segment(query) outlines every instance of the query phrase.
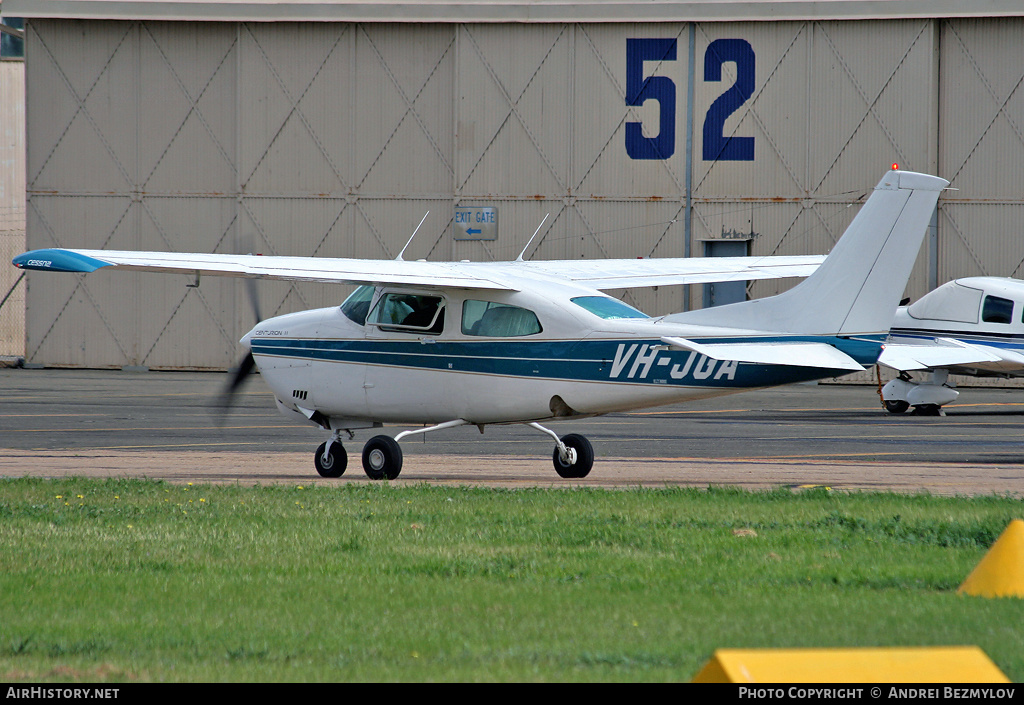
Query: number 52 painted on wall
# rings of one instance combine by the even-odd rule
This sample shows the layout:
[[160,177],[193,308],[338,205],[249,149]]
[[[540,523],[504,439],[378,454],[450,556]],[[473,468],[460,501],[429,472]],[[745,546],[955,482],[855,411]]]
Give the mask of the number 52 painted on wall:
[[[644,76],[644,62],[661,62],[675,61],[677,56],[677,39],[627,39],[626,64],[626,105],[641,106],[648,100],[657,100],[659,105],[659,133],[652,137],[644,137],[641,122],[626,122],[625,144],[628,157],[637,160],[664,160],[674,155],[676,138],[676,85],[669,76]],[[755,72],[755,54],[749,43],[742,39],[717,39],[708,46],[704,59],[704,82],[721,82],[723,64],[734,61],[738,69],[735,83],[718,96],[706,113],[703,126],[703,160],[708,161],[754,161],[754,137],[725,137],[723,123],[753,95]]]

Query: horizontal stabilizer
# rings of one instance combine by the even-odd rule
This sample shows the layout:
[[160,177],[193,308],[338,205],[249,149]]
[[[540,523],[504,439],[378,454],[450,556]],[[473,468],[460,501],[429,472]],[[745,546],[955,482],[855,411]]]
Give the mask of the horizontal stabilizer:
[[738,343],[722,343],[704,344],[677,337],[662,337],[660,341],[674,348],[689,350],[716,360],[762,364],[787,365],[856,371],[864,371],[864,366],[838,349],[826,343],[798,341],[794,342],[754,343],[750,342]]

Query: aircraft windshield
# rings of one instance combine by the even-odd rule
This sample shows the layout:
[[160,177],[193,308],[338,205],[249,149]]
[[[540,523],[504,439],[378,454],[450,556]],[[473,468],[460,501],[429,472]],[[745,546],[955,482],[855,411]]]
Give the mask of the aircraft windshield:
[[342,313],[351,320],[359,325],[365,325],[367,315],[374,291],[374,286],[364,285],[359,287],[345,300],[341,306]]
[[621,301],[610,297],[600,296],[584,296],[570,299],[575,304],[595,315],[605,319],[647,319],[649,316]]

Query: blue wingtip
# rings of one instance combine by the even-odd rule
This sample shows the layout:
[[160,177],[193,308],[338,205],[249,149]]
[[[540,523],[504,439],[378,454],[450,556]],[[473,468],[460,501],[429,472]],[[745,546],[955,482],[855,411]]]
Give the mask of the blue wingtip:
[[49,271],[88,273],[111,264],[101,260],[83,255],[72,251],[60,249],[42,249],[27,252],[17,256],[12,261],[15,267],[23,269]]

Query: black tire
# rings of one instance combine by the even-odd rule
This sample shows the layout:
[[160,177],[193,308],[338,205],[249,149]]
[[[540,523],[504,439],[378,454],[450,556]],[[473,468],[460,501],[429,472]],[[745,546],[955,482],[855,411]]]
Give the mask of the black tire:
[[370,478],[376,480],[386,479],[393,480],[398,477],[402,469],[403,455],[399,444],[391,437],[380,435],[372,438],[365,444],[362,453],[362,462],[365,473]]
[[553,464],[557,474],[563,478],[572,479],[586,477],[592,469],[594,458],[593,447],[587,438],[578,434],[569,434],[561,438],[562,443],[570,448],[575,449],[577,458],[575,463],[567,464],[562,460],[557,447],[553,450]]
[[336,442],[332,442],[330,451],[325,460],[324,455],[328,443],[326,442],[319,446],[315,454],[314,463],[317,471],[320,476],[327,478],[337,478],[343,475],[347,466],[347,453],[341,443]]
[[897,414],[906,412],[909,408],[909,402],[902,400],[884,400],[883,403],[885,410],[890,413]]

